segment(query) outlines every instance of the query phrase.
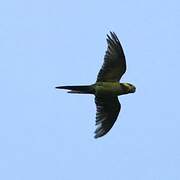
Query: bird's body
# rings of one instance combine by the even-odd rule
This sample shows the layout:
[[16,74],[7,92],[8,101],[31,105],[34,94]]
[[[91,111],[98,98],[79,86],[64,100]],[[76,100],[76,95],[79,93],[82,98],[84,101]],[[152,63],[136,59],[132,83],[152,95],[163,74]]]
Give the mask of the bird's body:
[[130,88],[128,84],[127,83],[111,82],[97,82],[97,83],[93,85],[95,89],[95,95],[98,96],[117,96],[121,95],[126,94],[129,92]]
[[95,132],[95,138],[101,137],[107,133],[112,127],[116,120],[120,110],[121,106],[118,100],[118,96],[121,95],[135,92],[135,86],[129,83],[120,83],[119,81],[126,70],[126,63],[124,53],[121,45],[115,33],[110,32],[111,36],[107,35],[108,48],[105,55],[103,65],[98,74],[96,83],[91,85],[75,86],[59,86],[55,88],[61,89],[65,89],[69,90],[68,93],[87,94],[91,94],[95,95],[95,102],[97,110],[96,115],[96,124],[98,126]]

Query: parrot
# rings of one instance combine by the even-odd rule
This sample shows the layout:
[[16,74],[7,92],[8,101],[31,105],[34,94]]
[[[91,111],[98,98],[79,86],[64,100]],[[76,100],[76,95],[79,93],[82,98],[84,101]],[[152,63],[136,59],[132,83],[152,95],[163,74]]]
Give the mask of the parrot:
[[110,31],[109,36],[107,33],[107,49],[104,56],[104,61],[102,66],[97,76],[96,82],[92,84],[88,85],[62,86],[57,86],[56,89],[63,89],[68,90],[68,93],[81,94],[91,94],[95,96],[96,112],[96,121],[95,125],[97,126],[94,138],[98,138],[103,136],[107,134],[113,126],[118,116],[121,109],[121,105],[118,99],[118,96],[136,92],[136,88],[133,84],[129,83],[124,83],[120,82],[121,79],[127,68],[125,55],[121,44],[116,34]]

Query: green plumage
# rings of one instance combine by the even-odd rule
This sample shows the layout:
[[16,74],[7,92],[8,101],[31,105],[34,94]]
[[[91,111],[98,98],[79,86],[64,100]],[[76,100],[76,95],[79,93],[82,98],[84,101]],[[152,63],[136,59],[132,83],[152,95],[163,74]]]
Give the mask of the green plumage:
[[107,34],[107,41],[108,45],[106,53],[104,59],[103,65],[98,74],[96,83],[91,85],[73,86],[59,86],[55,88],[60,89],[65,89],[69,90],[68,93],[91,94],[95,95],[95,102],[97,111],[96,114],[96,125],[98,126],[95,132],[95,139],[105,135],[112,127],[116,120],[121,109],[121,105],[118,100],[118,96],[123,94],[134,93],[136,89],[135,86],[129,83],[119,83],[119,81],[125,72],[126,70],[126,62],[124,53],[120,42],[115,33],[110,32],[111,37]]

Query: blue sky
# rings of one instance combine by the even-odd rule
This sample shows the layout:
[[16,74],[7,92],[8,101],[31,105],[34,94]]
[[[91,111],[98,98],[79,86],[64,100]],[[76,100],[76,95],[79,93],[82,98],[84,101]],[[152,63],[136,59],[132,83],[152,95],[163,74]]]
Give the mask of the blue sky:
[[[0,179],[7,180],[41,180],[69,180],[73,179],[84,180],[100,179],[107,180],[120,179],[127,180],[131,179],[138,180],[159,180],[180,179],[180,146],[179,142],[180,136],[179,93],[180,41],[180,5],[178,0],[126,1],[113,0],[109,1],[81,1],[36,0],[26,1],[18,0],[14,1],[9,0],[0,2],[0,57],[1,61],[0,70],[1,89],[0,97],[1,101],[0,126]],[[132,82],[137,88],[136,93],[120,97],[122,109],[117,121],[111,131],[105,136],[96,140],[92,137],[95,129],[95,106],[93,96],[73,95],[53,89],[56,85],[90,84],[95,82],[97,74],[102,64],[106,46],[106,35],[110,30],[115,32],[121,41],[126,55],[128,69],[121,82]]]

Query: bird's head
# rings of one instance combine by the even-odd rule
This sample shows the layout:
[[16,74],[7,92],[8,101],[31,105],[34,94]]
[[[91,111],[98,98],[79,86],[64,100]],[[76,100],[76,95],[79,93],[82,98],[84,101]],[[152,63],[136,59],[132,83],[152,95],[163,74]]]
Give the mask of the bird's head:
[[128,93],[134,93],[136,91],[136,87],[133,85],[129,83],[124,83],[124,85],[127,89]]

